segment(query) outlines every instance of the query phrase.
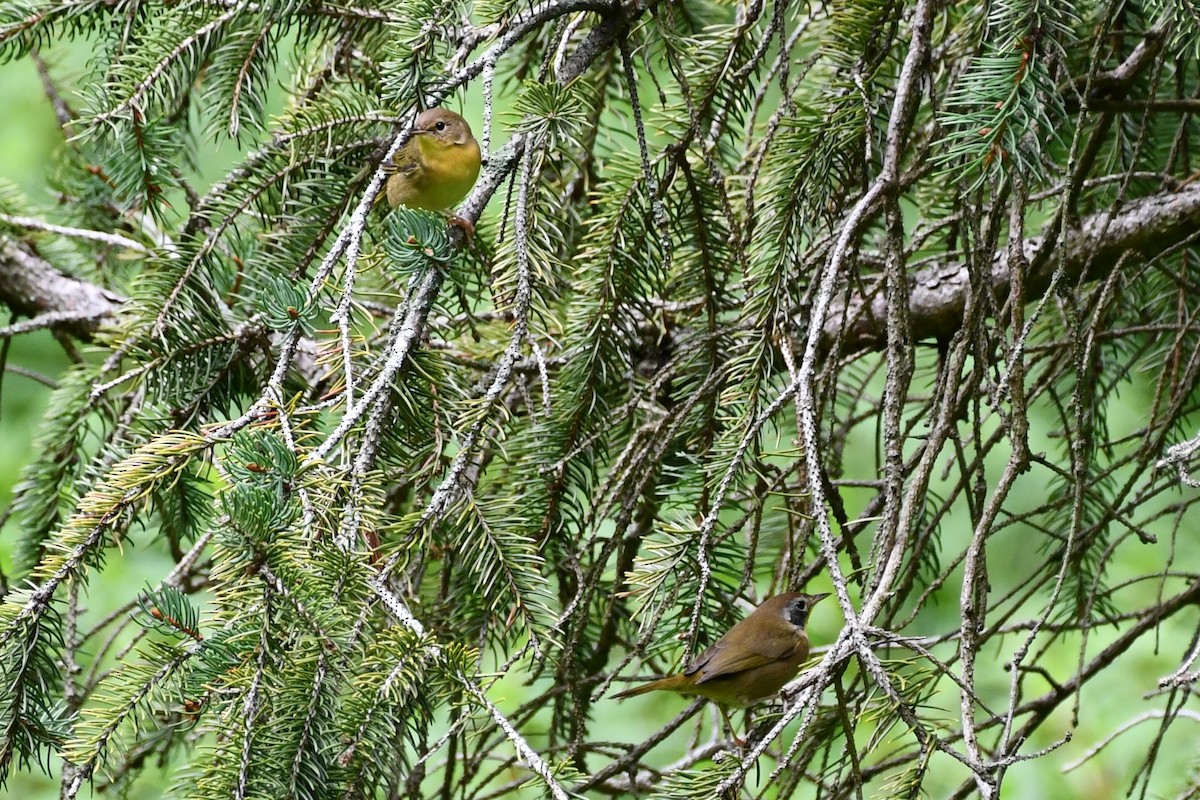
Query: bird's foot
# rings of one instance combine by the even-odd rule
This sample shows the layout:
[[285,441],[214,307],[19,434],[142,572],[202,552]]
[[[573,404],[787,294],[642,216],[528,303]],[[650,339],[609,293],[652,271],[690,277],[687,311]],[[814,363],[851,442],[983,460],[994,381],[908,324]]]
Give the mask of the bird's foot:
[[451,215],[448,220],[448,224],[457,227],[462,230],[466,238],[468,246],[473,242],[475,230],[474,225],[468,220],[456,215]]

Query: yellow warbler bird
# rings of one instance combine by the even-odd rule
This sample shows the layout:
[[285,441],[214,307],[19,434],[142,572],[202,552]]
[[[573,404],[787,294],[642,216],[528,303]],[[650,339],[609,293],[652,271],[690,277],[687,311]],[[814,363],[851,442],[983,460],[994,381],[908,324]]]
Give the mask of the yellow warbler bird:
[[775,694],[795,676],[809,654],[809,642],[805,629],[811,610],[826,594],[785,593],[767,599],[750,615],[735,625],[714,644],[694,659],[682,673],[649,682],[615,695],[614,700],[658,690],[705,697],[723,705],[745,707]]
[[428,109],[417,116],[411,137],[396,154],[391,165],[387,165],[386,198],[393,208],[402,205],[412,208],[440,211],[448,209],[464,198],[477,179],[481,165],[481,150],[466,120],[458,114],[446,109]]

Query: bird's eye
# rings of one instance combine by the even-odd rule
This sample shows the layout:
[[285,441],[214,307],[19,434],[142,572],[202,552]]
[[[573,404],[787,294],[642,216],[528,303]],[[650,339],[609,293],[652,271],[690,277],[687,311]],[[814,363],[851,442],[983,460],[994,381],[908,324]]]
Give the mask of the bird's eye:
[[435,127],[437,131],[444,131],[446,127],[446,123],[444,121],[440,121],[436,123]]
[[806,623],[809,610],[809,602],[805,599],[797,599],[790,608],[788,615],[789,621],[794,625],[803,628]]

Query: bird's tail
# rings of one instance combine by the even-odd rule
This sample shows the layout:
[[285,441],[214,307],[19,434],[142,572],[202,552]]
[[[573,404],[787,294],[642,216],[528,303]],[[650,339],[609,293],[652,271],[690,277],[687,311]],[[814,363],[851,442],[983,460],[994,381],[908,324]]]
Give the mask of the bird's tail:
[[661,690],[670,691],[679,691],[692,682],[686,676],[679,674],[648,682],[613,695],[611,699],[622,699],[647,693],[653,691]]

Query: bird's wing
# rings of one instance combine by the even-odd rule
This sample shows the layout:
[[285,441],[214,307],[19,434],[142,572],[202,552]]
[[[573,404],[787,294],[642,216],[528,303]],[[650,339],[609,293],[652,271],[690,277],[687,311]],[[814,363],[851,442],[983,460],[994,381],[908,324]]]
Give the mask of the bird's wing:
[[398,174],[413,174],[421,168],[421,161],[415,139],[410,139],[395,155],[390,163],[384,165],[384,170],[387,175]]
[[801,640],[794,635],[768,635],[760,637],[753,647],[740,646],[731,648],[724,637],[699,655],[685,671],[684,675],[697,675],[696,684],[700,684],[722,676],[731,675],[789,658],[794,655]]

